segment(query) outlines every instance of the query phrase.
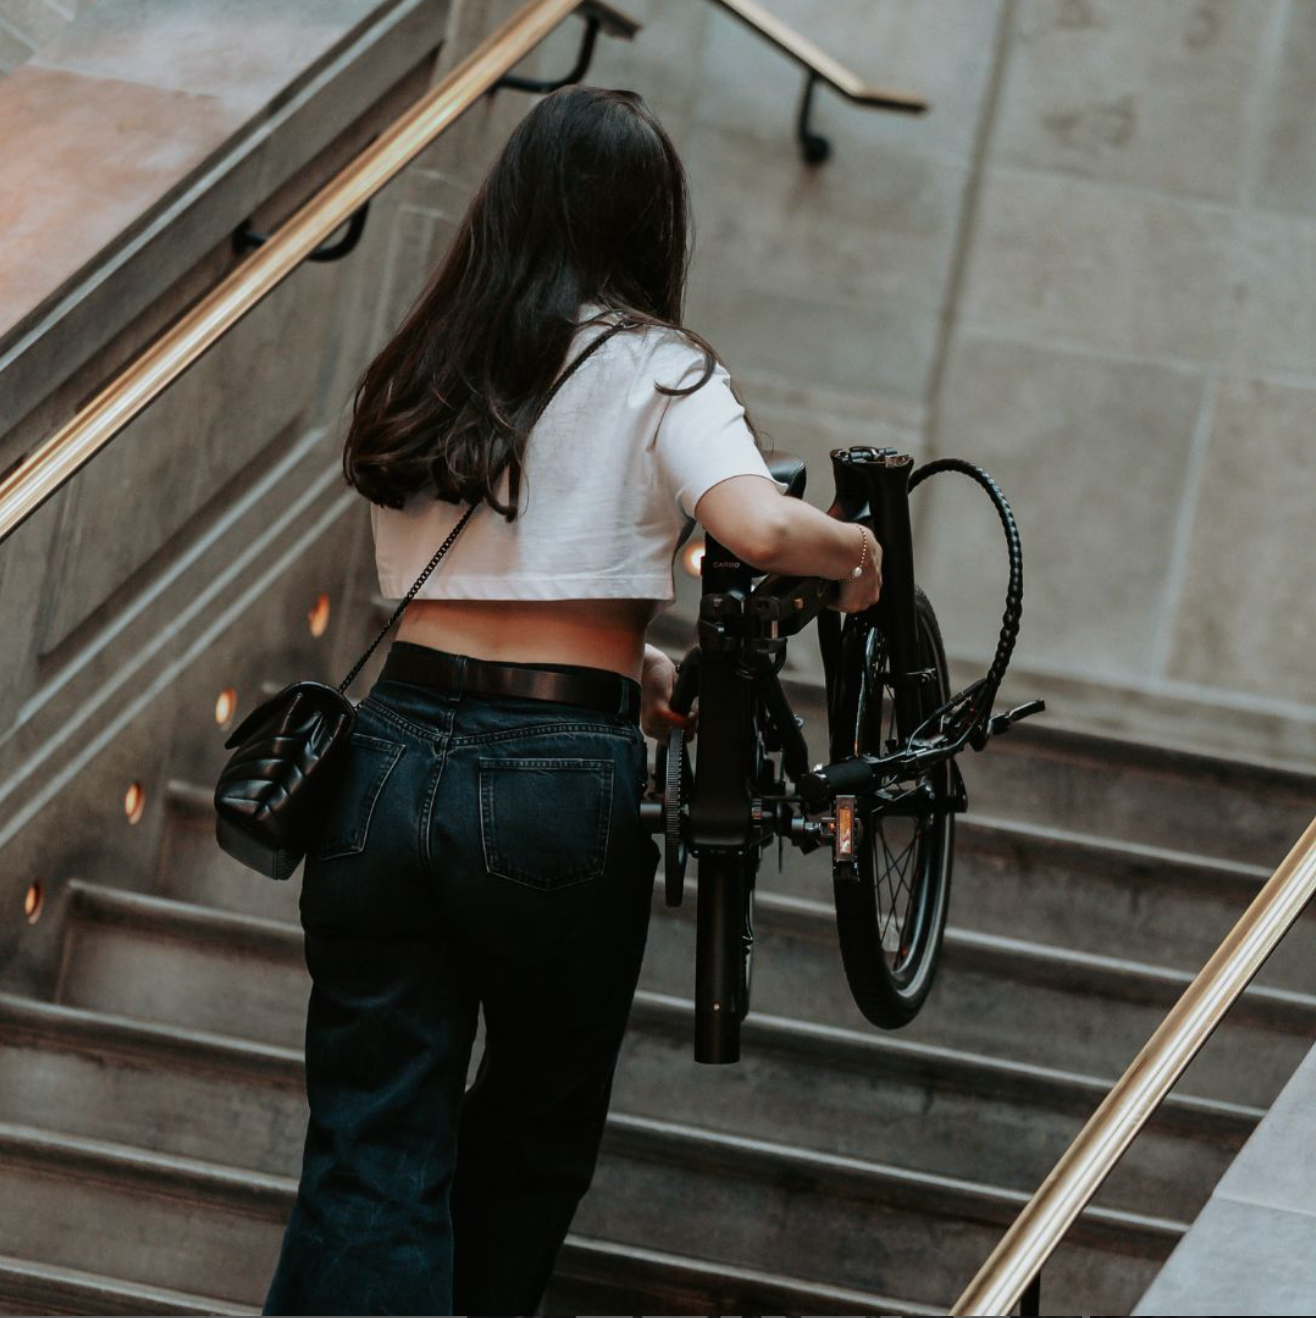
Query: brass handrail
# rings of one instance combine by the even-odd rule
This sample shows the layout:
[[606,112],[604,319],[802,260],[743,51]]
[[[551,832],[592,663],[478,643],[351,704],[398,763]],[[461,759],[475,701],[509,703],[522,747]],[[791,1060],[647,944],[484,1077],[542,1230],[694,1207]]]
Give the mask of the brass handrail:
[[[611,35],[630,36],[637,26],[603,0],[530,0],[306,202],[257,249],[87,402],[62,426],[0,478],[0,543],[13,533],[190,366],[446,128],[575,11],[582,10]],[[865,105],[914,113],[927,109],[926,101],[869,87],[853,73],[752,0],[714,0],[844,95]]]
[[445,77],[308,200],[258,248],[86,403],[76,414],[0,480],[0,542],[5,539],[87,463],[166,388],[298,266],[305,257],[386,184],[447,127],[578,8],[591,10],[609,27],[617,16],[610,8],[590,0],[531,0],[483,41]]
[[929,108],[926,100],[904,92],[881,89],[865,83],[856,74],[755,0],[713,0],[722,8],[757,32],[815,76],[852,101],[871,107],[920,115]]
[[950,1311],[952,1315],[1008,1315],[1134,1139],[1229,1010],[1316,893],[1316,822],[1315,818],[1055,1166]]

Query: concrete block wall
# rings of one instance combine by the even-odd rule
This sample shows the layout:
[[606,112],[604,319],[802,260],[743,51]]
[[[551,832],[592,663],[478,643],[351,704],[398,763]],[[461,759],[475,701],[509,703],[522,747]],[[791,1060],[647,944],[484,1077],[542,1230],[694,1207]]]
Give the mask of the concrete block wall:
[[41,49],[43,45],[61,32],[80,10],[87,7],[93,0],[0,0],[0,78],[25,62]]
[[1316,1288],[1316,1217],[1309,1190],[1316,1171],[1316,1146],[1310,1136],[1316,1117],[1316,1054],[1314,1050],[1299,1066],[1215,1188],[1210,1199],[1132,1312],[1142,1318],[1158,1315],[1306,1315]]
[[[1015,665],[1060,698],[1057,713],[1104,726],[1154,726],[1156,736],[1306,762],[1316,758],[1309,519],[1316,502],[1316,354],[1316,122],[1306,94],[1316,73],[1316,0],[768,0],[771,8],[871,81],[927,94],[934,110],[920,120],[862,110],[820,90],[814,120],[835,145],[832,160],[816,170],[800,162],[793,136],[800,71],[710,3],[630,0],[646,28],[634,47],[602,46],[590,79],[641,90],[673,133],[692,176],[697,237],[688,319],[719,346],[772,441],[809,459],[811,498],[827,503],[830,447],[868,441],[978,461],[999,477],[1022,523],[1027,567],[1024,625]],[[920,562],[954,655],[967,667],[989,655],[999,621],[1004,567],[994,515],[975,490],[944,477],[916,495]],[[679,608],[692,618],[697,584],[684,581]],[[817,667],[803,650],[796,671]]]
[[[592,79],[643,91],[674,133],[693,179],[697,245],[687,319],[719,344],[771,441],[809,459],[812,500],[827,502],[831,446],[873,441],[978,459],[1002,477],[1024,527],[1029,586],[1018,666],[1049,678],[1085,716],[1134,692],[1172,712],[1166,740],[1210,740],[1243,723],[1264,728],[1252,751],[1313,759],[1305,521],[1312,499],[1316,371],[1305,358],[1316,225],[1315,139],[1298,107],[1316,55],[1315,0],[1135,4],[1128,0],[771,0],[775,9],[872,80],[925,92],[935,111],[919,121],[866,112],[820,91],[816,126],[833,139],[834,158],[819,170],[801,163],[793,136],[800,72],[705,0],[629,0],[645,29],[634,44],[600,41]],[[30,878],[97,877],[109,857],[124,884],[149,887],[155,814],[120,840],[122,787],[131,779],[206,781],[221,761],[210,709],[221,677],[252,699],[263,683],[343,672],[369,637],[368,596],[376,589],[366,504],[340,485],[341,430],[354,380],[431,274],[489,160],[530,99],[502,91],[478,105],[379,196],[361,249],[343,266],[304,268],[3,547],[0,557],[0,842],[5,902],[19,903]],[[127,234],[107,274],[137,271],[110,303],[92,265],[61,274],[1,351],[0,465],[51,431],[93,384],[230,263],[226,234],[246,214],[272,224],[391,112],[384,102],[345,116],[339,137],[297,154],[315,114],[274,121],[235,84],[215,104],[263,125],[260,153],[231,153],[224,216],[178,211],[177,240],[146,262]],[[972,662],[995,637],[999,589],[995,519],[964,491],[945,486],[918,506],[921,561],[955,653]],[[517,7],[516,0],[459,0],[450,7],[436,77]],[[67,43],[23,69],[24,78],[133,82],[100,65],[74,23]],[[274,562],[286,562],[286,581],[261,605],[239,556],[292,507]],[[216,621],[232,599],[245,599],[283,637],[271,668],[247,623],[225,632]],[[312,586],[342,604],[322,644],[285,624],[306,610]],[[544,73],[571,66],[580,34],[573,21],[526,65]],[[418,42],[393,73],[397,106],[417,95]],[[693,618],[698,582],[678,575],[677,620]],[[217,23],[254,0],[189,8]],[[110,335],[105,316],[75,313],[104,304],[129,309]],[[114,32],[116,0],[100,0],[95,30]],[[69,368],[44,397],[32,390],[55,363]],[[794,672],[808,674],[813,656],[797,644]],[[341,22],[360,22],[348,0],[334,0]]]
[[[176,784],[211,785],[225,756],[215,702],[225,687],[237,690],[237,718],[271,689],[302,675],[336,682],[374,632],[371,565],[360,558],[370,530],[364,503],[342,487],[340,429],[352,382],[409,294],[400,277],[411,181],[405,172],[377,197],[361,244],[347,262],[302,266],[0,547],[0,906],[0,983],[44,995],[55,972],[68,880],[82,876],[151,892]],[[191,157],[151,153],[147,118],[105,115],[87,126],[106,168],[89,179],[61,155],[0,154],[0,176],[15,171],[35,186],[0,190],[9,233],[27,237],[5,257],[24,278],[9,282],[0,331],[0,468],[32,449],[172,317],[234,265],[229,235],[245,217],[270,228],[426,89],[452,12],[441,0],[346,0],[282,5],[254,27],[236,21],[260,8],[247,1],[130,4],[103,0],[0,86],[8,122],[39,126],[44,94],[65,84],[76,93],[75,115],[91,103],[154,104],[178,79],[202,32],[209,55],[184,100],[208,107],[206,124],[155,119],[156,135],[187,140]],[[320,594],[330,597],[329,627],[319,636],[306,624]],[[144,809],[131,819],[124,805],[130,783],[144,789]],[[43,905],[35,923],[17,916],[39,884]],[[121,226],[94,245],[108,214]],[[97,204],[75,195],[86,184]]]

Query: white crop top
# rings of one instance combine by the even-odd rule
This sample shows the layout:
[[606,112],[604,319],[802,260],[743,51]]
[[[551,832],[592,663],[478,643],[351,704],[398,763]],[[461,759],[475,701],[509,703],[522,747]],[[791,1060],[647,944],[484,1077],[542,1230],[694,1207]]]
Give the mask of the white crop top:
[[[703,374],[704,352],[673,331],[647,327],[615,334],[566,379],[528,436],[517,519],[509,522],[488,505],[479,507],[417,594],[416,598],[481,599],[553,599],[615,597],[674,601],[673,559],[694,526],[693,508],[706,490],[730,476],[752,474],[773,480],[720,364],[706,383],[686,397],[670,397],[654,390],[655,380],[669,387],[690,385]],[[370,504],[380,588],[385,599],[400,601],[467,508],[418,491],[398,510]],[[571,361],[606,325],[599,322],[577,330],[567,360]],[[498,483],[499,499],[509,498],[509,474],[505,468]],[[601,310],[587,303],[582,320]]]

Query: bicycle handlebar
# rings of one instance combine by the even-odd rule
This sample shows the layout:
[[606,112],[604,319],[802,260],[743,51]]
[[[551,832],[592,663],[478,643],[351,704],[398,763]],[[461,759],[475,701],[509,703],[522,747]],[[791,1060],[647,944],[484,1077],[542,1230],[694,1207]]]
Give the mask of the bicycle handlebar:
[[841,581],[825,578],[768,574],[751,592],[748,603],[748,613],[766,627],[770,636],[790,635],[800,630],[815,618],[824,607],[835,602],[840,593]]

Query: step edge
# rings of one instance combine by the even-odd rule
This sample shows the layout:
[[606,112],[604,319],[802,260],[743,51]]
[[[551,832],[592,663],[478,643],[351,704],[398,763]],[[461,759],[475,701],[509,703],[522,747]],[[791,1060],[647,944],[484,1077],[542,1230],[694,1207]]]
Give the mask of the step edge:
[[[0,1253],[0,1293],[5,1292],[7,1279],[13,1278],[22,1283],[28,1279],[38,1284],[48,1284],[95,1301],[107,1294],[135,1304],[144,1302],[157,1306],[148,1312],[169,1313],[229,1315],[257,1314],[259,1310],[227,1301],[83,1270]],[[113,1311],[120,1314],[140,1313],[144,1310],[121,1307]],[[105,1313],[103,1308],[87,1308],[86,1313]]]
[[[639,1156],[661,1150],[679,1165],[732,1163],[747,1180],[778,1181],[788,1172],[807,1171],[845,1178],[868,1199],[878,1199],[882,1191],[903,1192],[904,1198],[941,1196],[932,1211],[954,1216],[953,1203],[978,1209],[976,1221],[1010,1222],[1030,1197],[1024,1192],[751,1137],[613,1111],[606,1118],[604,1147]],[[135,1180],[141,1192],[169,1198],[205,1199],[231,1211],[264,1212],[282,1221],[297,1191],[297,1180],[172,1154],[159,1153],[112,1141],[48,1131],[20,1123],[0,1122],[0,1165],[22,1165],[47,1174],[77,1173],[85,1180],[107,1173],[107,1183],[121,1187],[125,1179]],[[1079,1219],[1078,1228],[1103,1230],[1120,1236],[1178,1241],[1188,1224],[1122,1210],[1089,1206]]]
[[166,811],[176,819],[194,822],[215,817],[214,794],[213,789],[187,779],[170,777],[164,785]]
[[[603,1260],[629,1260],[714,1279],[729,1278],[802,1299],[844,1303],[886,1314],[908,1314],[923,1318],[945,1313],[941,1309],[914,1302],[798,1277],[656,1249],[570,1233],[564,1242],[564,1255],[582,1256],[580,1261]],[[554,1270],[570,1278],[572,1266],[580,1266],[576,1259],[564,1256],[567,1268]],[[827,1309],[815,1308],[808,1312],[823,1314]]]
[[[853,1062],[866,1057],[896,1063],[895,1069],[932,1076],[949,1087],[961,1087],[971,1093],[987,1087],[958,1082],[961,1074],[999,1079],[1013,1089],[1041,1088],[1050,1084],[1065,1091],[1063,1101],[1067,1104],[1098,1102],[1116,1085],[1116,1078],[1058,1069],[1013,1058],[998,1057],[945,1046],[866,1033],[822,1022],[751,1011],[742,1023],[742,1038],[760,1042],[764,1047],[811,1057],[834,1051],[845,1059],[828,1063],[838,1069],[855,1069]],[[1214,1126],[1250,1131],[1266,1113],[1265,1108],[1190,1094],[1171,1093],[1153,1115],[1153,1119],[1164,1109],[1172,1114],[1171,1123],[1188,1118],[1204,1118]],[[644,988],[636,992],[634,1016],[648,1016],[657,1028],[684,1028],[693,1021],[694,1001]],[[1044,1098],[1030,1100],[1039,1107]]]
[[[301,927],[291,922],[218,910],[204,905],[121,890],[73,878],[76,902],[90,913],[108,912],[110,923],[130,923],[190,940],[273,953],[281,960],[300,960],[305,953]],[[1193,980],[1194,972],[1097,954],[948,925],[945,937],[948,952],[987,963],[992,974],[1003,974],[1001,963],[1020,963],[1012,967],[1060,984],[1080,976],[1086,989],[1093,989],[1094,974],[1107,980],[1103,993],[1137,994],[1159,1005],[1167,993],[1182,992]],[[768,933],[773,923],[808,936],[835,924],[835,908],[817,900],[759,888],[756,897],[756,918],[767,917]],[[1316,995],[1252,983],[1243,991],[1241,1002],[1256,1009],[1301,1015],[1304,1019],[1316,1015]],[[669,918],[689,920],[693,902],[687,901],[682,908],[658,908]],[[686,881],[697,894],[697,879],[690,877]]]
[[47,1174],[66,1175],[73,1171],[89,1181],[106,1174],[109,1183],[121,1186],[125,1180],[133,1180],[141,1192],[175,1199],[223,1201],[226,1207],[238,1211],[256,1211],[277,1207],[282,1217],[298,1186],[295,1179],[99,1138],[49,1130],[23,1123],[0,1121],[0,1165],[22,1165]]
[[[108,1051],[122,1057],[203,1072],[221,1069],[243,1078],[283,1081],[286,1088],[302,1084],[304,1051],[233,1036],[56,1003],[47,1003],[0,991],[0,1027],[15,1027],[25,1039],[63,1051],[103,1056]],[[816,1059],[821,1052],[831,1068],[853,1069],[853,1061],[866,1057],[894,1061],[900,1069],[929,1076],[940,1086],[972,1089],[955,1072],[1003,1079],[1014,1089],[1064,1088],[1061,1103],[1040,1094],[1021,1100],[1035,1106],[1085,1103],[1105,1096],[1116,1080],[910,1040],[894,1039],[803,1019],[751,1012],[744,1023],[746,1035],[779,1052]],[[1217,1126],[1251,1130],[1266,1109],[1196,1095],[1172,1093],[1162,1105],[1178,1119],[1203,1118]],[[645,1018],[640,1027],[673,1031],[687,1026],[693,1017],[693,1001],[647,989],[637,989],[633,1019]]]
[[1203,881],[1233,882],[1241,886],[1255,887],[1269,879],[1273,871],[1265,866],[1119,838],[1110,838],[1002,816],[970,812],[961,817],[957,824],[957,844],[960,829],[969,834],[969,845],[974,846],[973,833],[981,833],[983,842],[990,844],[1015,843],[1078,859],[1080,865],[1090,868],[1153,864],[1174,872],[1176,877],[1193,876]]
[[[1159,1002],[1168,991],[1184,991],[1198,973],[1139,961],[1110,957],[1031,940],[1022,940],[948,924],[945,934],[946,951],[990,963],[1017,961],[1033,976],[1039,975],[1053,982],[1062,982],[1081,974],[1085,988],[1093,989],[1092,975],[1102,975],[1112,987],[1120,986],[1125,997],[1131,989]],[[817,931],[835,924],[835,908],[817,900],[758,888],[755,905],[756,931],[769,932],[774,922],[788,932],[799,931],[800,936],[817,938]],[[1316,995],[1252,983],[1243,991],[1240,1002],[1254,1007],[1316,1015]],[[671,918],[692,918],[684,906],[670,911]],[[687,884],[697,894],[697,879],[687,876]],[[1003,973],[994,963],[988,965],[993,974]],[[760,921],[766,916],[767,929]]]
[[262,945],[290,957],[303,955],[303,932],[300,925],[291,921],[247,914],[72,877],[67,883],[72,899],[72,924],[82,920],[113,924],[128,924],[151,933],[184,936],[187,940],[229,944],[237,942]]
[[[987,1210],[978,1221],[1011,1223],[1031,1198],[1028,1193],[986,1183],[913,1170],[846,1155],[803,1149],[758,1137],[736,1136],[668,1120],[618,1113],[609,1115],[607,1143],[632,1146],[638,1157],[648,1150],[668,1150],[680,1155],[691,1150],[712,1148],[724,1163],[738,1158],[747,1168],[761,1161],[774,1161],[793,1170],[825,1171],[833,1178],[845,1178],[858,1187],[881,1184],[917,1195],[942,1194],[941,1206],[953,1199]],[[1177,1241],[1188,1231],[1188,1222],[1092,1205],[1083,1210],[1078,1225],[1113,1231],[1121,1235],[1152,1236],[1159,1239]]]
[[302,1069],[304,1050],[166,1022],[155,1021],[63,1003],[42,1001],[0,991],[0,1027],[27,1041],[46,1044],[61,1051],[106,1054],[186,1067],[193,1064],[200,1070],[231,1069],[247,1077],[277,1075],[286,1068]]

